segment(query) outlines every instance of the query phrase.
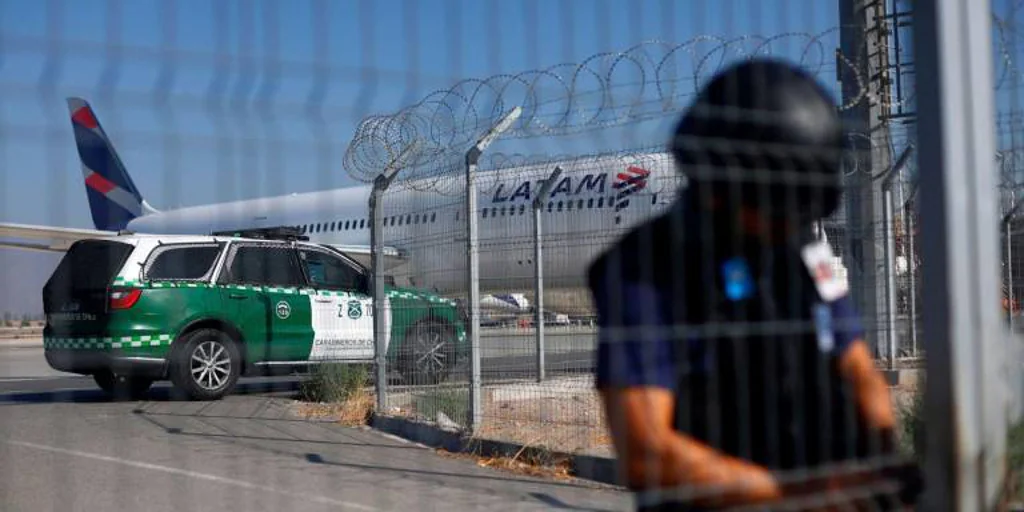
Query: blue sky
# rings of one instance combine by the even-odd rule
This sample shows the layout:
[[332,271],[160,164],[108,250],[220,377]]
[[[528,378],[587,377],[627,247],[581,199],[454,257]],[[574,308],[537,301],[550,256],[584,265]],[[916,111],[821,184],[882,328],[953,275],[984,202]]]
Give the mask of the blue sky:
[[[698,7],[705,2],[647,1],[338,1],[316,0],[256,1],[148,0],[44,2],[0,0],[0,32],[6,38],[0,52],[0,87],[4,88],[0,124],[8,136],[0,151],[6,179],[0,218],[11,221],[91,227],[63,98],[73,93],[90,99],[142,192],[153,205],[164,208],[353,184],[340,163],[359,120],[369,114],[393,112],[457,81],[581,61],[597,53],[620,51],[647,40],[685,41],[703,33],[725,37],[792,32],[820,32],[837,25],[834,3],[817,0],[720,1],[713,7]],[[316,83],[327,84],[319,105],[329,115],[323,132],[304,108]],[[209,98],[225,106],[226,113],[208,108]],[[330,69],[329,79],[317,75],[318,67]],[[318,151],[325,142],[330,152]],[[50,53],[47,44],[59,45]]]
[[[681,43],[703,34],[724,37],[825,32],[838,26],[836,0],[718,0],[714,2],[663,0],[530,0],[524,1],[350,0],[0,0],[0,215],[0,221],[92,227],[64,99],[75,94],[90,100],[142,193],[158,209],[356,184],[341,163],[359,121],[368,115],[390,113],[461,80],[580,62],[596,53],[621,51],[650,39]],[[551,140],[511,141],[494,149],[548,154],[615,149],[638,144],[662,144],[664,123],[643,132],[621,129],[586,134],[571,144]],[[54,258],[0,251],[0,278],[8,296],[38,295],[38,280],[51,269]],[[772,48],[784,55],[798,54],[805,39],[789,38]],[[828,72],[835,73],[831,51],[837,44],[834,33],[822,47]],[[615,78],[626,85],[638,77],[626,71]],[[19,277],[21,266],[34,266],[33,277]],[[1008,0],[995,0],[995,11],[1005,10]],[[311,103],[322,116],[306,113]]]

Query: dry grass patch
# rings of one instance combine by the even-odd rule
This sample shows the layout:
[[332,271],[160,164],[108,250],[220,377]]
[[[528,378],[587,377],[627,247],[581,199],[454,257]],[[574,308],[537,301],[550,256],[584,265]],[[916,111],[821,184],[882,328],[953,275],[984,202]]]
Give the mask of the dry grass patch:
[[372,389],[368,386],[370,373],[367,365],[349,364],[325,364],[315,368],[309,379],[303,382],[299,391],[299,399],[305,403],[299,403],[299,414],[308,419],[331,419],[347,426],[359,426],[367,424],[375,409],[375,396]]
[[474,460],[478,466],[523,476],[546,478],[557,480],[569,480],[573,478],[571,474],[571,466],[568,460],[560,460],[553,462],[546,461],[539,457],[526,454],[526,446],[517,453],[511,457],[495,456],[483,456],[473,453],[454,453],[440,448],[435,452],[443,457],[467,460]]

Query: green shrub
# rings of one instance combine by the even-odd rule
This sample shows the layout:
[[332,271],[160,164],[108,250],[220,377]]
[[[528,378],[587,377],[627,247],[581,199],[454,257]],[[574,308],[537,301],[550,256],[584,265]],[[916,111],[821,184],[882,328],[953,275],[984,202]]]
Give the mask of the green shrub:
[[[924,392],[916,393],[908,405],[901,408],[900,413],[902,417],[901,426],[901,442],[903,450],[923,464],[923,459],[925,444],[926,420],[924,408]],[[1020,422],[1014,425],[1009,426],[1007,434],[1006,455],[1007,482],[1005,483],[1006,499],[1016,502],[1024,499],[1024,422]]]
[[370,381],[370,372],[366,365],[356,364],[331,364],[315,365],[308,379],[301,383],[299,394],[302,400],[314,402],[345,402],[363,391]]
[[[917,391],[909,403],[902,406],[899,412],[901,417],[899,433],[902,451],[920,461],[923,455],[925,443],[925,428],[926,424],[924,410],[924,391]],[[919,390],[924,389],[922,384]]]

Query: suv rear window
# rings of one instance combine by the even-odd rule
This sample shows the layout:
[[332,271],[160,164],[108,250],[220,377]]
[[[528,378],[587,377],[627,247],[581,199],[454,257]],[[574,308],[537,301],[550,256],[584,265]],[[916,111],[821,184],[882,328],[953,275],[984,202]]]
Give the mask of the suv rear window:
[[201,280],[208,277],[212,272],[213,266],[222,248],[222,245],[188,245],[186,246],[168,246],[158,249],[151,257],[145,269],[144,276],[146,280]]
[[108,287],[133,249],[133,245],[110,241],[89,240],[75,242],[66,253],[49,279],[46,286],[50,288],[55,287],[77,289],[102,290]]
[[105,307],[106,291],[128,257],[134,249],[132,245],[111,241],[99,240],[78,241],[69,248],[44,286],[43,291],[43,301],[44,311],[48,314],[57,310],[70,301],[78,302],[83,311],[103,311]]

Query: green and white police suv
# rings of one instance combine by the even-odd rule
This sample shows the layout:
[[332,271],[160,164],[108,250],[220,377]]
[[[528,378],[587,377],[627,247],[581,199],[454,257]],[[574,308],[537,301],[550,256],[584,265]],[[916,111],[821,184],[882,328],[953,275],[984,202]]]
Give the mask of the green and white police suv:
[[[44,348],[48,364],[56,370],[92,376],[105,391],[137,395],[147,391],[154,381],[167,379],[194,400],[218,399],[231,391],[240,376],[327,362],[371,362],[375,356],[370,276],[365,266],[329,246],[308,242],[301,236],[272,234],[246,233],[241,236],[174,236],[129,234],[78,241],[72,244],[45,285],[43,293],[45,315]],[[442,381],[467,349],[464,315],[454,302],[426,292],[387,286],[384,306],[388,363],[414,384]]]

